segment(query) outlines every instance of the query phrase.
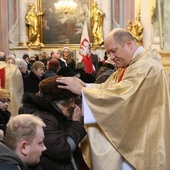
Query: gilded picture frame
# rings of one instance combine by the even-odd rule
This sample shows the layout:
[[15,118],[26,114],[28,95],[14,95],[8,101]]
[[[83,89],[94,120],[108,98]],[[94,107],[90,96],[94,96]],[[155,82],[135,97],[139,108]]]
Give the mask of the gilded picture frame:
[[89,35],[90,41],[91,39],[91,34],[90,30],[91,24],[90,17],[92,0],[74,0],[77,4],[77,8],[75,14],[57,13],[54,4],[60,0],[37,0],[39,5],[38,6],[38,11],[42,11],[43,13],[42,18],[40,23],[41,31],[41,41],[44,45],[46,47],[61,47],[66,46],[78,48],[81,40],[81,37],[83,29],[84,21],[86,20],[88,28]]

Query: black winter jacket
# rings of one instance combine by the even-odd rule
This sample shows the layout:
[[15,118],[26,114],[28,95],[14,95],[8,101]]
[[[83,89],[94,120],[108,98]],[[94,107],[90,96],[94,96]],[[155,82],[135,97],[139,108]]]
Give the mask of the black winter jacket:
[[41,79],[36,76],[32,70],[27,77],[26,79],[25,77],[24,84],[24,92],[35,93],[37,93],[39,90],[39,85],[40,81],[44,78],[41,78]]
[[39,165],[35,165],[35,166],[31,168],[27,168],[25,164],[23,162],[19,157],[17,154],[16,154],[10,149],[5,145],[4,144],[0,142],[0,170],[42,170]]
[[[19,109],[19,114],[29,113],[30,114],[34,114],[40,116],[43,120],[45,122],[46,126],[44,129],[45,137],[44,143],[47,149],[42,155],[42,157],[40,161],[40,164],[43,170],[72,170],[72,165],[70,159],[70,157],[72,153],[69,145],[67,141],[67,136],[71,137],[75,143],[77,147],[82,139],[86,134],[86,132],[83,126],[83,124],[77,121],[67,120],[67,118],[66,118],[58,107],[54,107],[51,102],[47,99],[41,96],[32,94],[25,94],[24,98],[23,99],[23,105],[24,106]],[[81,170],[83,169],[81,168],[77,168]]]
[[0,129],[5,132],[4,133],[5,135],[6,129],[6,125],[8,122],[11,114],[8,110],[4,111],[0,109]]

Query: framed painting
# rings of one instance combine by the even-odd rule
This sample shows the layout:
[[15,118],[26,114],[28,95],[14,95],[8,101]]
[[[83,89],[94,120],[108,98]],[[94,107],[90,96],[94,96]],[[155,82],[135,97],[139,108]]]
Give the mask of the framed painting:
[[90,17],[91,6],[92,0],[74,0],[77,4],[76,12],[74,14],[62,13],[58,13],[55,8],[54,4],[60,0],[40,0],[41,4],[41,8],[43,12],[43,15],[41,25],[41,38],[42,42],[46,47],[55,46],[67,46],[65,45],[74,46],[79,46],[83,29],[84,21],[86,20],[88,27],[89,31],[88,29],[90,39],[91,39],[90,30],[89,32],[91,26]]

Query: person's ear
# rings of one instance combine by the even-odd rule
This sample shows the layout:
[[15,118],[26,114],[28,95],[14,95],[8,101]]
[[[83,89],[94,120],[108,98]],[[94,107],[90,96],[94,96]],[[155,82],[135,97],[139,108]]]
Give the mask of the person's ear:
[[131,40],[127,40],[126,43],[126,45],[130,48],[132,48],[132,41]]
[[20,150],[22,154],[22,155],[27,156],[28,148],[28,143],[25,141],[23,141],[21,142],[19,148],[20,146]]

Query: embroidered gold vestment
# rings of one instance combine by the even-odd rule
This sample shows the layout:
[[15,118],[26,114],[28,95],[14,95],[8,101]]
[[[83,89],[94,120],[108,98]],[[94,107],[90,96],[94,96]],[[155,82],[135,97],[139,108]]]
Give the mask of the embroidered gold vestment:
[[170,160],[169,162],[170,154],[170,91],[169,78],[165,70],[156,57],[155,53],[151,51],[144,51],[134,58],[126,69],[122,79],[118,84],[117,82],[121,69],[111,75],[105,83],[101,84],[91,84],[91,88],[83,88],[83,92],[89,106],[97,123],[95,124],[87,125],[89,144],[86,140],[82,146],[84,157],[91,169],[96,170],[118,170],[120,166],[122,157],[135,169],[142,170],[170,170]]

